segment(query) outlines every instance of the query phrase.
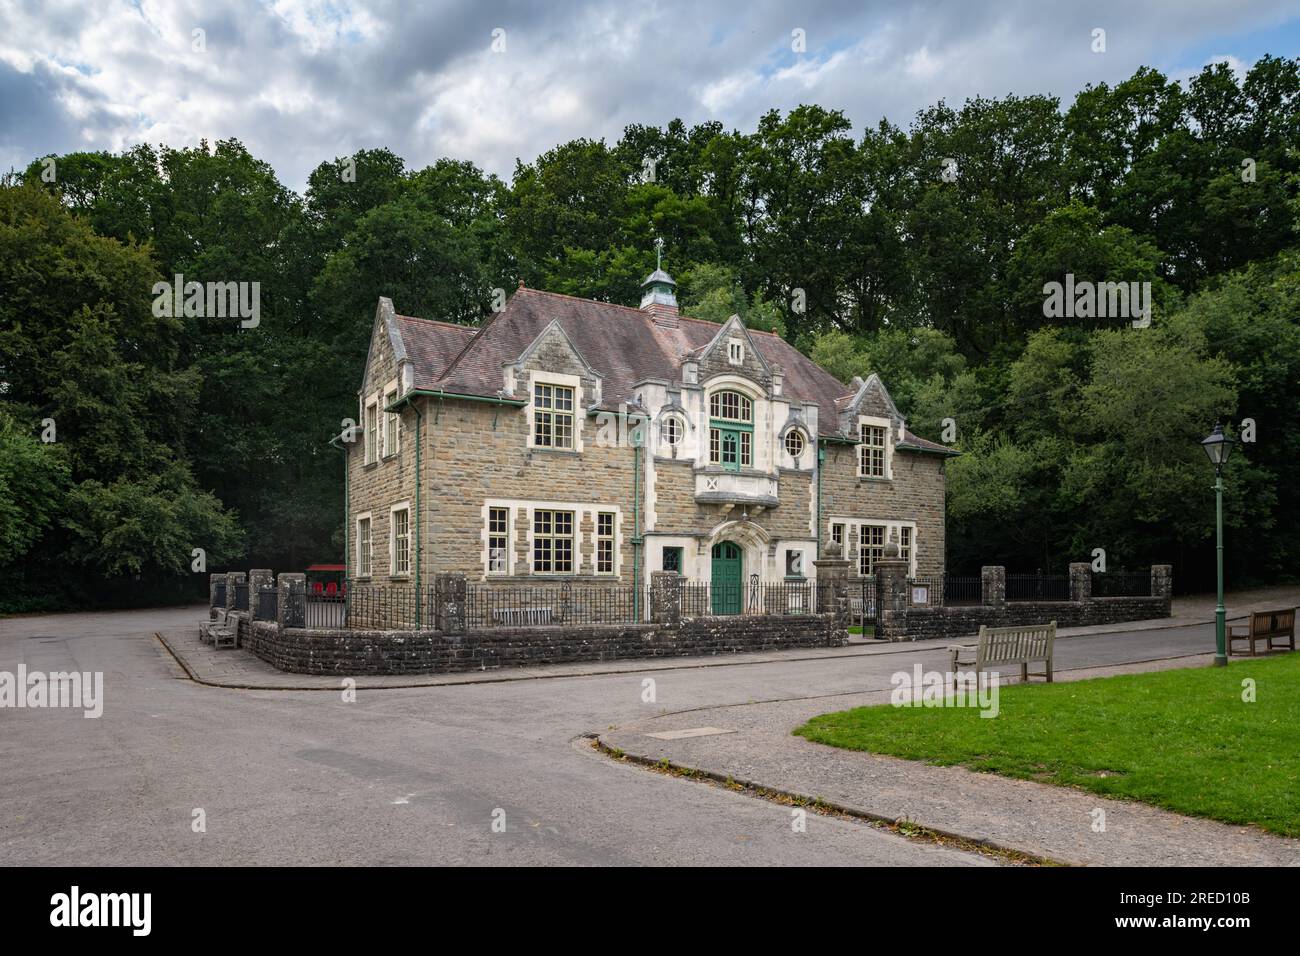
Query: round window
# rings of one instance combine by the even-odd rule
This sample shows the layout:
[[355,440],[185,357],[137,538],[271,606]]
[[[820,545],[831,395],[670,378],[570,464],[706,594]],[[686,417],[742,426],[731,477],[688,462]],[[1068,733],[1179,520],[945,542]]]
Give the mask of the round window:
[[670,416],[666,418],[663,423],[663,432],[664,440],[667,445],[674,446],[680,443],[681,437],[681,423],[678,418]]
[[800,431],[795,430],[788,433],[785,439],[785,447],[790,456],[797,459],[802,453],[804,449],[804,438]]

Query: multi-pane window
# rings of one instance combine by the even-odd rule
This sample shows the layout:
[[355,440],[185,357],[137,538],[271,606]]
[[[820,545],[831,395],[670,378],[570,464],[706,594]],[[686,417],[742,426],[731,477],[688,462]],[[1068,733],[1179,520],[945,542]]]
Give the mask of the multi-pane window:
[[844,525],[841,523],[835,523],[831,525],[831,540],[836,544],[843,548],[844,544]]
[[405,575],[410,573],[410,554],[409,509],[404,508],[392,511],[392,575]]
[[[383,453],[385,457],[395,454],[398,450],[400,419],[400,413],[384,411],[383,443]],[[396,401],[397,393],[395,389],[385,393],[383,403],[385,408]]]
[[861,539],[859,557],[861,575],[872,575],[877,562],[883,558],[885,539],[885,525],[863,525],[860,530]]
[[734,391],[720,391],[714,393],[710,398],[710,417],[714,419],[721,419],[748,423],[752,421],[752,404],[749,398]]
[[503,507],[493,507],[489,509],[488,526],[488,569],[490,573],[504,573],[508,572],[509,510]]
[[860,427],[860,443],[859,447],[860,459],[860,475],[866,477],[886,477],[886,427],[877,425],[863,424]]
[[787,577],[804,577],[803,555],[802,551],[791,550],[786,552],[786,567],[785,572]]
[[614,513],[601,512],[597,514],[596,541],[596,573],[601,574],[612,574],[614,570]]
[[569,449],[573,448],[574,416],[574,388],[543,383],[534,383],[534,445],[538,447]]
[[538,510],[534,514],[533,543],[533,571],[540,573],[573,573],[573,511]]
[[682,564],[682,547],[665,547],[662,552],[662,570],[680,573]]
[[371,519],[368,517],[357,520],[357,572],[360,577],[369,577],[371,573],[372,557],[371,534]]
[[905,526],[900,526],[899,531],[900,536],[899,541],[899,555],[901,559],[910,562],[912,550],[912,528]]
[[369,463],[377,460],[378,452],[378,414],[377,405],[373,402],[366,405],[364,430],[365,428],[365,462]]
[[744,347],[742,341],[733,339],[728,341],[728,359],[730,364],[735,365],[743,364],[744,358]]
[[675,446],[679,444],[682,436],[682,423],[676,416],[670,416],[664,419],[663,426],[663,439],[665,444],[669,446]]
[[792,430],[787,435],[785,439],[785,447],[788,454],[794,459],[798,459],[805,447],[804,439],[802,433],[796,430]]

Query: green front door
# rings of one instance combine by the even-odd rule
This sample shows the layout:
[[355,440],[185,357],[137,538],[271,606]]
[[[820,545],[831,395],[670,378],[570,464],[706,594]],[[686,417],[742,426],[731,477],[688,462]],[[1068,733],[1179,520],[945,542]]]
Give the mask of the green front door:
[[742,554],[739,546],[731,542],[721,542],[712,548],[712,611],[714,615],[727,614],[738,614],[741,608],[742,588]]

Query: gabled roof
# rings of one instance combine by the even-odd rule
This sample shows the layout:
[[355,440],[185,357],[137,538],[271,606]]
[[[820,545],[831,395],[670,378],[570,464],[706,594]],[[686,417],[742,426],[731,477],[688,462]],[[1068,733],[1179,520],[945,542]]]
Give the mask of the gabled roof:
[[[550,325],[557,324],[589,366],[602,378],[602,408],[616,410],[620,403],[632,403],[637,384],[649,379],[678,382],[683,358],[708,346],[724,328],[713,322],[680,315],[676,328],[657,325],[651,315],[636,308],[521,287],[510,298],[503,310],[489,317],[478,329],[401,316],[396,321],[414,368],[414,388],[490,398],[501,395],[504,363],[516,362]],[[821,437],[836,437],[839,413],[854,396],[851,390],[776,334],[746,329],[751,342],[768,366],[780,365],[784,373],[783,397],[820,406]],[[918,450],[949,452],[943,447],[908,434],[904,441]]]

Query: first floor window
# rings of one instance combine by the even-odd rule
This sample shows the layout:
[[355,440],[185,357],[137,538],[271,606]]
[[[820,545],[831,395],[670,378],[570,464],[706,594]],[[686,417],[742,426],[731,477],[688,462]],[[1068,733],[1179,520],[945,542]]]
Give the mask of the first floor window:
[[682,547],[664,547],[662,553],[662,570],[676,572],[680,574],[682,565]]
[[[399,413],[384,411],[383,443],[383,456],[387,457],[395,454],[399,449],[399,439],[400,417]],[[394,389],[384,394],[384,404],[385,408],[397,400],[397,391]]]
[[573,449],[574,409],[574,388],[542,383],[534,383],[534,445],[538,447],[565,449]]
[[369,577],[371,573],[372,548],[371,543],[371,520],[368,516],[357,520],[357,565],[358,575],[362,577]]
[[378,438],[378,414],[377,405],[373,402],[366,405],[365,422],[364,426],[365,432],[365,460],[367,464],[377,460]]
[[886,428],[882,426],[863,424],[860,426],[859,465],[859,475],[865,477],[886,477]]
[[751,465],[752,457],[752,435],[749,431],[715,427],[710,429],[710,464],[721,465],[724,469],[735,471]]
[[488,528],[488,569],[490,573],[507,573],[508,569],[509,509],[502,507],[493,507],[489,509]]
[[534,514],[533,543],[533,570],[539,573],[573,573],[573,511],[538,510]]
[[860,530],[861,537],[859,554],[860,572],[864,576],[873,574],[876,563],[883,558],[885,539],[885,527],[881,525],[863,525]]
[[614,513],[600,512],[597,516],[596,543],[596,572],[600,574],[613,574],[615,565],[614,556]]
[[392,550],[393,558],[392,575],[406,575],[410,573],[410,545],[409,508],[403,508],[392,512]]
[[799,431],[795,430],[788,433],[785,439],[785,447],[788,453],[792,458],[797,460],[805,448],[803,435]]
[[664,443],[668,446],[675,446],[680,443],[682,435],[682,424],[680,420],[674,416],[670,416],[664,419],[663,426],[663,437]]

